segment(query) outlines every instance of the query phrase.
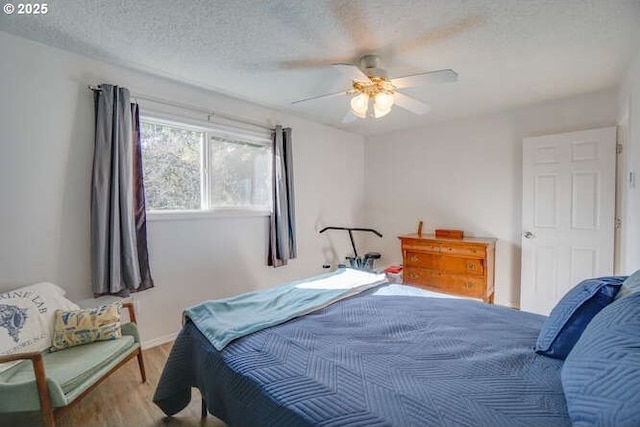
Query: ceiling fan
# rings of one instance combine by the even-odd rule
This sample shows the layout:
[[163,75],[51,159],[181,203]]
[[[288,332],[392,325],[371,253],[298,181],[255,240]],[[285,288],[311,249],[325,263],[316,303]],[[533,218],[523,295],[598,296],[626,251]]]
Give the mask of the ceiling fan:
[[339,92],[317,96],[296,101],[291,104],[302,103],[319,99],[343,95],[351,96],[350,109],[342,122],[346,123],[361,118],[371,117],[379,118],[388,114],[394,105],[420,115],[430,111],[430,107],[422,102],[408,96],[397,90],[401,89],[435,83],[456,82],[458,76],[455,71],[448,69],[426,72],[390,79],[383,67],[381,59],[376,55],[369,54],[363,56],[359,59],[358,64],[336,63],[331,65],[351,80],[350,88]]

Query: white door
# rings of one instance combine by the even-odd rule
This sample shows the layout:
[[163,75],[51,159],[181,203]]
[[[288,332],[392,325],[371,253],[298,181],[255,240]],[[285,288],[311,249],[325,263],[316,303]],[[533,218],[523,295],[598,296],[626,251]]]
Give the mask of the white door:
[[521,309],[547,315],[562,296],[577,283],[586,278],[613,274],[614,236],[616,127],[590,130],[523,139],[523,180]]

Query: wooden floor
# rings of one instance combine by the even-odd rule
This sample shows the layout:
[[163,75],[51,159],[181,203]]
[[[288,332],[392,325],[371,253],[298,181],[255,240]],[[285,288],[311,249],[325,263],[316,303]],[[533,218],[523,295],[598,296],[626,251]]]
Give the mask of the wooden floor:
[[[69,412],[56,422],[56,427],[112,427],[191,426],[224,427],[225,423],[210,415],[202,423],[200,418],[201,398],[198,390],[194,389],[190,405],[174,417],[168,418],[162,412],[151,400],[172,344],[169,343],[143,351],[146,367],[147,383],[142,384],[137,363],[135,358],[113,374],[82,400]],[[19,414],[0,414],[0,426],[14,427],[21,426],[41,426],[40,413],[21,413]]]

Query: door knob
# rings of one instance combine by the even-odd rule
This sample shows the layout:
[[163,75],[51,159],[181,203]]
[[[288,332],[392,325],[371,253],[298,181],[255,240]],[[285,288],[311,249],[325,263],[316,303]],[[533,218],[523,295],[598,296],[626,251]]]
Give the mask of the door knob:
[[525,231],[523,234],[524,237],[528,239],[530,239],[536,236],[531,232],[529,231]]

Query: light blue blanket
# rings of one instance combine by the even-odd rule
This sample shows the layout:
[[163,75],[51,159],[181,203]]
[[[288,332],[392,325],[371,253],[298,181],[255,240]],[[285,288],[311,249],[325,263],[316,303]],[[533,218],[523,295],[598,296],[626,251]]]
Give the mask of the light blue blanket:
[[334,272],[320,275],[307,279],[293,282],[274,288],[256,291],[224,299],[206,301],[186,309],[184,313],[185,318],[191,319],[195,325],[208,339],[217,350],[221,350],[231,341],[257,331],[280,324],[292,319],[312,312],[386,282],[385,275],[350,269],[339,269]]

